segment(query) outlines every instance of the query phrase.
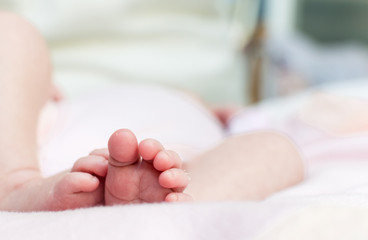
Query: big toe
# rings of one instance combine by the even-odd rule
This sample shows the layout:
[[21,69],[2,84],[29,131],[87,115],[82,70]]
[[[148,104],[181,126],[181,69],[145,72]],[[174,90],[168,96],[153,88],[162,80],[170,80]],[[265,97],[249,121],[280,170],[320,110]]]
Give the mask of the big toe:
[[110,164],[117,167],[129,165],[134,163],[139,160],[138,147],[138,142],[136,137],[130,130],[124,129],[120,129],[113,133],[110,138],[108,143],[109,155],[110,153],[109,162]]

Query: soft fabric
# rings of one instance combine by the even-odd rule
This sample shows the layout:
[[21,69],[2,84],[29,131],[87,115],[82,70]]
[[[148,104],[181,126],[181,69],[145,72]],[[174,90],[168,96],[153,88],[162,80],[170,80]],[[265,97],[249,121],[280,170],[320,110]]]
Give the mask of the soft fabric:
[[140,141],[146,138],[154,138],[162,142],[167,149],[175,149],[185,161],[219,143],[224,137],[224,132],[220,123],[205,106],[195,99],[183,92],[167,88],[141,85],[121,84],[113,87],[109,87],[69,101],[62,102],[47,108],[43,115],[40,128],[42,134],[41,139],[40,157],[45,175],[51,175],[63,169],[70,168],[75,161],[81,157],[88,155],[92,150],[107,147],[107,142],[111,134],[118,129],[124,128],[132,130]]
[[257,13],[258,1],[254,0],[240,1],[195,0],[183,1],[155,0],[78,0],[0,0],[0,8],[17,12],[33,23],[45,36],[52,52],[56,82],[60,85],[68,97],[74,97],[83,92],[116,82],[130,82],[163,84],[180,88],[197,94],[209,101],[244,103],[247,99],[247,87],[243,49],[253,29]]
[[341,240],[350,239],[363,240],[368,238],[368,231],[366,224],[368,221],[368,207],[354,206],[355,205],[327,204],[312,205],[301,210],[282,221],[276,224],[276,226],[267,231],[258,238],[258,240],[295,240],[293,239],[304,240],[316,239],[325,240]]
[[253,239],[271,240],[278,239],[317,239],[321,240],[338,239],[367,239],[366,223],[368,218],[368,207],[361,202],[367,203],[367,198],[360,195],[341,196],[336,194],[333,198],[321,196],[315,199],[305,198],[295,198],[271,200],[260,203],[231,202],[225,203],[156,204],[108,207],[99,207],[60,212],[16,213],[0,212],[0,229],[2,239],[12,239],[16,240],[29,239],[41,240],[56,239],[88,239],[92,240],[107,239],[111,240],[120,239],[146,239],[161,240],[172,239],[185,240],[189,239],[234,240],[240,239],[244,240]]

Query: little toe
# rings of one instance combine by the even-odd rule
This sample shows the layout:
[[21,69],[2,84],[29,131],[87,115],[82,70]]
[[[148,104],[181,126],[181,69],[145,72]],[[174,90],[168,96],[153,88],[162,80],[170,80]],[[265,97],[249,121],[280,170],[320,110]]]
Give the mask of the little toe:
[[193,201],[193,199],[191,195],[185,193],[181,193],[173,192],[169,194],[168,194],[165,199],[166,202],[186,202]]
[[109,140],[108,145],[108,150],[110,155],[109,159],[109,163],[114,166],[118,167],[133,164],[139,160],[138,149],[138,144],[136,136],[129,130],[125,129],[121,129],[113,133]]
[[165,150],[158,152],[154,160],[153,164],[156,170],[161,171],[165,171],[171,168],[181,168],[182,164],[182,161],[178,154],[176,152],[169,150]]
[[90,155],[90,156],[82,158],[76,161],[71,171],[72,172],[84,172],[92,174],[97,176],[104,177],[106,176],[107,172],[108,165],[108,161],[103,157],[95,155]]
[[161,173],[159,177],[159,183],[162,187],[167,188],[173,189],[176,191],[183,191],[185,187],[186,188],[189,183],[190,179],[186,172],[182,169],[172,168]]
[[141,141],[139,145],[139,153],[142,157],[144,160],[149,161],[153,160],[159,152],[163,150],[164,148],[161,143],[154,139],[146,139],[142,141]]

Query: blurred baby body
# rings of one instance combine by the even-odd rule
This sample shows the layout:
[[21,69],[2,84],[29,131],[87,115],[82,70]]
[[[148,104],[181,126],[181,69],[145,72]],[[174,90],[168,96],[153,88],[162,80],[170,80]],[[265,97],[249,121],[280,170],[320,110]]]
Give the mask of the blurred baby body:
[[340,94],[339,92],[323,91],[313,91],[306,94],[298,95],[266,103],[243,111],[234,116],[229,127],[229,134],[235,134],[261,130],[269,130],[281,132],[290,137],[302,151],[309,162],[317,162],[323,160],[337,160],[354,158],[359,159],[366,159],[368,152],[366,145],[368,138],[368,98],[364,98],[357,94]]
[[194,99],[184,93],[179,91],[161,87],[138,85],[119,85],[108,88],[71,100],[47,106],[41,116],[39,131],[41,151],[40,152],[41,166],[45,175],[50,175],[71,166],[76,159],[89,153],[92,149],[105,147],[110,134],[117,129],[126,128],[135,132],[139,140],[147,138],[154,138],[162,142],[166,148],[177,151],[185,161],[189,159],[203,151],[219,143],[224,138],[224,132],[220,123],[207,108]]

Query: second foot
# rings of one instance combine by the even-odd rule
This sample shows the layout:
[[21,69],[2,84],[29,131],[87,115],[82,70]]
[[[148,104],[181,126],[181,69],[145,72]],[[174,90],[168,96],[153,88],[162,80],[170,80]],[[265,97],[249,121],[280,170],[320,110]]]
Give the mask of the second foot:
[[109,158],[108,170],[105,185],[105,204],[110,205],[136,203],[170,202],[187,201],[192,200],[191,196],[184,193],[183,192],[189,182],[189,177],[181,168],[182,163],[180,157],[174,152],[169,150],[165,150],[161,144],[157,141],[152,139],[147,139],[138,144],[136,137],[130,130],[122,129],[117,131],[110,137],[108,146]]
[[11,211],[56,211],[96,206],[104,204],[104,180],[107,170],[107,157],[102,156],[92,152],[89,156],[79,159],[74,165],[72,169],[47,178],[43,178],[38,170],[26,169],[21,169],[0,177],[0,210]]

